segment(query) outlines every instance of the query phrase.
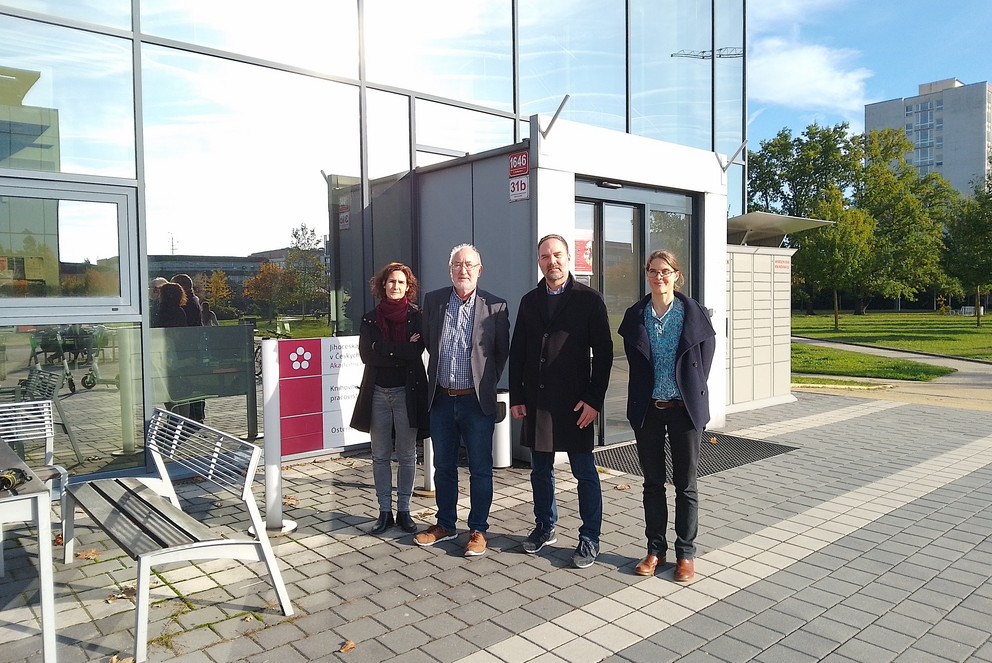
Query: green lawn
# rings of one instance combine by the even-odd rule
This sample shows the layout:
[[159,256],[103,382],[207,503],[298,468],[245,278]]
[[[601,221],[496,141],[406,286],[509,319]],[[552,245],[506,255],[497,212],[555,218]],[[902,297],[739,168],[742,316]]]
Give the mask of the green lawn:
[[[954,372],[953,369],[912,361],[874,356],[858,352],[818,347],[794,342],[791,349],[792,372],[851,377],[869,377],[873,378],[926,381]],[[809,380],[801,380],[809,384]]]
[[831,312],[819,312],[814,317],[796,313],[792,317],[792,331],[794,335],[965,358],[992,361],[992,317],[985,316],[981,327],[976,326],[975,317],[942,315],[932,312],[870,312],[864,316],[856,316],[848,312],[839,317],[839,331],[833,330],[833,316]]

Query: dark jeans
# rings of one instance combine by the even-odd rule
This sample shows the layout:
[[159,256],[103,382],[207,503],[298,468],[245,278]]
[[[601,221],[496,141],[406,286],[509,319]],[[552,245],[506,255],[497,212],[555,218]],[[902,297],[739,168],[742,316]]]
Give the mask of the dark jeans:
[[455,527],[458,496],[458,458],[460,445],[464,444],[467,452],[470,475],[470,510],[467,523],[470,530],[485,533],[488,529],[488,519],[493,497],[493,471],[492,448],[496,413],[489,415],[483,414],[476,395],[451,396],[439,388],[430,410],[430,426],[434,455],[434,465],[435,495],[437,507],[437,524],[447,530],[454,531]]
[[[602,495],[599,475],[595,465],[593,453],[570,452],[568,455],[571,471],[578,484],[577,488],[579,505],[579,514],[583,524],[579,530],[579,537],[598,544],[600,539],[602,520]],[[531,479],[536,523],[546,529],[553,528],[558,518],[555,495],[554,452],[542,452],[531,450]]]
[[675,488],[675,551],[678,559],[693,559],[695,554],[694,542],[698,528],[698,507],[697,472],[701,431],[695,429],[685,409],[681,407],[660,410],[650,406],[642,428],[634,428],[637,450],[644,477],[643,500],[646,528],[647,552],[662,557],[668,551],[666,538],[668,511],[665,482],[666,472],[664,447],[666,431],[671,451],[673,470],[672,482]]

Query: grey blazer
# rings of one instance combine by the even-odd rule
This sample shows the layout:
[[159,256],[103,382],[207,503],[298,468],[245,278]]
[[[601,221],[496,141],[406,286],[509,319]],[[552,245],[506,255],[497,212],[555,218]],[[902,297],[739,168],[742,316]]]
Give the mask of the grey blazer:
[[[481,289],[476,289],[474,319],[471,343],[471,367],[475,390],[483,413],[489,415],[496,412],[497,385],[509,355],[509,321],[507,301]],[[425,343],[429,354],[428,373],[428,404],[432,405],[438,384],[437,375],[445,313],[452,289],[451,286],[429,292],[424,296],[422,309],[424,330],[426,335]]]

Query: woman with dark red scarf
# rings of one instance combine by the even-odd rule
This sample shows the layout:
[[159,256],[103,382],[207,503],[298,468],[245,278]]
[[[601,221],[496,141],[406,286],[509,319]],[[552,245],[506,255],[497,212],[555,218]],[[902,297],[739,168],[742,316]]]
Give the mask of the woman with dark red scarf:
[[[359,351],[365,368],[359,394],[350,426],[358,430],[370,433],[373,462],[373,475],[380,514],[370,533],[380,536],[395,524],[409,534],[418,530],[410,514],[410,503],[416,471],[416,440],[428,437],[427,380],[422,356],[425,346],[422,337],[422,313],[414,303],[418,290],[417,280],[408,266],[393,261],[381,269],[370,281],[371,292],[380,303],[364,315],[360,327]],[[393,488],[391,458],[395,447],[397,462],[397,514],[394,521],[392,510],[392,492]]]

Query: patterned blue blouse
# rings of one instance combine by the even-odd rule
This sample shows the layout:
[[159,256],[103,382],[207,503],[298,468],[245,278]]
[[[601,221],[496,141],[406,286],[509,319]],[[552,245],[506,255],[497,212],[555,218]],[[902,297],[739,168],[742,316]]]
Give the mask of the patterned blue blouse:
[[684,316],[684,306],[678,298],[674,298],[666,313],[659,318],[650,302],[644,309],[644,322],[650,341],[652,362],[654,370],[654,386],[652,397],[657,400],[682,400],[676,381],[675,371],[677,347],[682,333]]

